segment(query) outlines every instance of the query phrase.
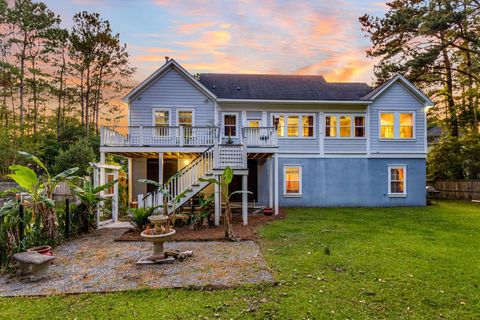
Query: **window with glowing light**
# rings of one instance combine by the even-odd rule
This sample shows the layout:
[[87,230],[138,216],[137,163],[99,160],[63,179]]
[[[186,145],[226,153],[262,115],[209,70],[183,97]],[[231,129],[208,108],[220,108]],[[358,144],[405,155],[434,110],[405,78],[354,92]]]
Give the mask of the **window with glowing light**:
[[169,134],[170,118],[170,110],[154,109],[154,124],[155,128],[153,129],[154,131],[154,135],[159,136],[168,136]]
[[279,137],[292,138],[305,138],[314,137],[315,125],[314,114],[296,114],[292,115],[288,114],[277,114],[272,117],[273,124],[277,123],[277,132]]
[[302,192],[302,166],[284,166],[284,196],[301,196]]
[[402,165],[398,166],[389,166],[388,169],[388,192],[389,196],[406,196],[406,166]]
[[332,138],[363,138],[365,135],[365,115],[343,114],[338,114],[334,115],[325,115],[325,136]]
[[380,139],[415,139],[415,112],[380,112]]

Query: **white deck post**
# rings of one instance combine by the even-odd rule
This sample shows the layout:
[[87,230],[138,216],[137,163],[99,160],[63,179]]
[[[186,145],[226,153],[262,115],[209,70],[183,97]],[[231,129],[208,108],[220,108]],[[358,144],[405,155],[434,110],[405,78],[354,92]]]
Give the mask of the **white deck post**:
[[[215,211],[214,218],[214,222],[215,226],[219,226],[220,221],[221,207],[221,193],[220,186],[217,184],[215,184],[214,187],[215,190],[214,195]],[[219,176],[214,177],[218,180],[219,178],[220,180]]]
[[[163,164],[164,166],[163,159],[163,154],[161,151],[159,154],[159,166],[158,171],[159,169],[158,177],[158,181],[161,185],[162,184],[164,179],[163,174]],[[158,195],[158,204],[163,204],[163,196],[160,192]]]
[[112,207],[112,218],[113,222],[117,222],[118,221],[119,201],[119,195],[118,180],[119,176],[118,174],[118,170],[114,170],[114,180],[116,181],[114,185],[114,197]]
[[248,175],[243,175],[242,178],[242,192],[243,190],[242,197],[242,218],[243,224],[245,227],[248,223],[248,193],[245,191],[248,191]]
[[131,204],[133,200],[133,162],[132,158],[128,158],[128,203]]
[[269,207],[272,208],[273,208],[274,196],[273,197],[274,191],[274,168],[273,163],[274,165],[274,161],[271,157],[269,160],[268,158],[269,174]]
[[274,159],[274,173],[275,177],[274,188],[274,211],[275,215],[278,215],[279,213],[279,204],[278,206],[279,200],[279,193],[278,195],[279,189],[278,191],[279,185],[279,178],[278,159],[278,154],[275,154]]
[[106,153],[102,152],[100,154],[100,166],[101,164],[100,171],[100,178],[99,185],[101,185],[105,184],[105,168],[102,166],[105,165],[105,154]]
[[[99,185],[97,185],[97,187],[105,184],[105,167],[104,169],[105,161],[105,153],[101,151],[100,156],[100,167],[99,171],[100,175],[99,180]],[[96,217],[97,223],[97,228],[99,227],[100,219],[100,212],[104,205],[104,203],[102,200],[97,207],[97,219]],[[100,191],[100,195],[102,198],[105,194],[105,191]]]

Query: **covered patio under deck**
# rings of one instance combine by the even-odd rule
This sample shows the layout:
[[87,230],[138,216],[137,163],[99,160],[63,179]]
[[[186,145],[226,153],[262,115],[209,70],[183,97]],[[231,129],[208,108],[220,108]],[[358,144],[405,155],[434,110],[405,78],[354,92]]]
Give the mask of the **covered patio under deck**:
[[[178,171],[195,171],[193,175],[188,173],[188,182],[181,182],[182,186],[190,184],[195,185],[199,176],[206,174],[210,177],[219,178],[223,172],[224,165],[218,168],[212,168],[211,172],[196,172],[193,166],[198,165],[199,158],[205,151],[205,147],[174,148],[170,147],[167,152],[163,147],[138,147],[143,150],[133,150],[120,147],[101,147],[101,158],[105,158],[106,153],[128,158],[128,188],[129,204],[152,206],[158,200],[149,198],[155,191],[153,186],[138,182],[138,180],[147,178],[156,181],[167,182],[170,177]],[[234,171],[234,180],[230,187],[230,191],[240,190],[256,192],[253,196],[243,193],[233,200],[234,208],[241,209],[243,225],[248,225],[248,214],[257,211],[264,207],[273,207],[276,215],[278,211],[278,185],[273,177],[278,176],[278,167],[275,169],[275,153],[270,150],[260,150],[269,152],[247,152],[245,163],[232,163],[231,167]],[[219,187],[215,185],[202,185],[192,191],[195,195],[202,194],[214,194],[214,222],[217,227],[220,223],[221,211],[223,201]],[[252,167],[257,165],[265,170],[268,166],[268,179],[260,178]],[[180,181],[172,186],[172,190],[180,187]],[[183,205],[188,205],[186,200]]]

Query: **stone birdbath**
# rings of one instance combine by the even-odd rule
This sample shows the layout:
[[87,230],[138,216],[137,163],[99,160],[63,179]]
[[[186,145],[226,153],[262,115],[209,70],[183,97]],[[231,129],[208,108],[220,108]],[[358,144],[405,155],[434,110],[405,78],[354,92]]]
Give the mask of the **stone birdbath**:
[[170,240],[172,236],[176,233],[176,230],[171,228],[169,221],[169,217],[165,215],[153,215],[149,217],[149,221],[154,224],[154,228],[148,228],[141,233],[141,236],[145,241],[153,243],[153,252],[150,256],[143,258],[136,263],[138,264],[142,264],[165,263],[172,262],[176,259],[174,257],[166,255],[164,249],[164,242]]

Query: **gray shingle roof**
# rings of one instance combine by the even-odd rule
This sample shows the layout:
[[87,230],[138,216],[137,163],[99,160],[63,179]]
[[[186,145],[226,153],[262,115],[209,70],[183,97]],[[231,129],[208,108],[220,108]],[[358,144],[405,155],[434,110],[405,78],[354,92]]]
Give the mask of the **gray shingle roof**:
[[365,83],[343,83],[327,82],[323,76],[291,75],[271,75],[249,74],[226,74],[204,73],[200,75],[199,81],[219,98],[232,99],[286,100],[340,100],[344,101],[359,100],[370,92],[373,89]]

